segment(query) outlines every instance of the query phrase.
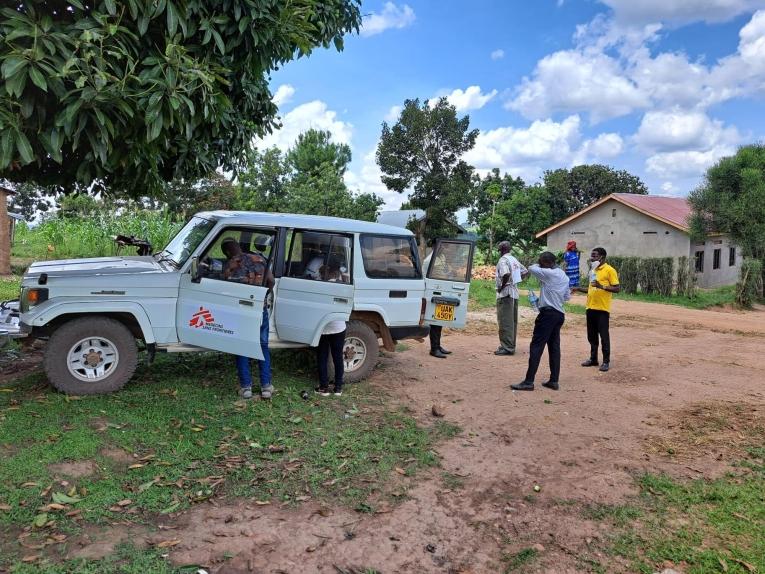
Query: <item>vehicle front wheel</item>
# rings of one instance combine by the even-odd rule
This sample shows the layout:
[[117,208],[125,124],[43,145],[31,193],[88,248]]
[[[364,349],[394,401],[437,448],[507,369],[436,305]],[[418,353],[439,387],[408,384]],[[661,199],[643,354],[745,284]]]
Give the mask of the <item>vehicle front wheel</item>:
[[78,395],[90,395],[110,393],[122,388],[135,372],[137,361],[137,347],[135,339],[127,327],[118,321],[107,317],[82,317],[66,323],[54,331],[46,347],[44,359],[44,369],[49,380],[55,388],[67,394]]
[[[344,367],[344,383],[355,383],[363,380],[370,375],[378,360],[379,352],[379,346],[378,337],[370,326],[363,321],[353,320],[348,322],[343,349]],[[334,368],[331,360],[329,362],[329,377],[332,382],[334,375]]]

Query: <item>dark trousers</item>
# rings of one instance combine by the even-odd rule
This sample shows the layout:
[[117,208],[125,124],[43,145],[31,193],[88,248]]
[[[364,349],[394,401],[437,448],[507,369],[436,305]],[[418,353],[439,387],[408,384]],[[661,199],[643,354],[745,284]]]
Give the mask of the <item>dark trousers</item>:
[[590,359],[594,362],[598,362],[598,351],[599,343],[602,350],[603,362],[610,362],[609,312],[589,309],[586,312],[587,334],[591,349]]
[[430,341],[431,351],[435,351],[441,348],[441,344],[442,326],[436,325],[431,325],[429,335]]
[[560,331],[565,319],[564,314],[552,308],[546,307],[539,310],[535,323],[530,348],[530,354],[528,368],[525,381],[530,382],[534,381],[545,346],[548,348],[550,371],[550,381],[559,382],[561,353],[560,348]]
[[321,336],[318,347],[318,364],[320,388],[328,388],[328,358],[331,353],[334,369],[334,380],[335,390],[341,390],[343,385],[344,366],[343,355],[344,342],[346,331],[340,333]]

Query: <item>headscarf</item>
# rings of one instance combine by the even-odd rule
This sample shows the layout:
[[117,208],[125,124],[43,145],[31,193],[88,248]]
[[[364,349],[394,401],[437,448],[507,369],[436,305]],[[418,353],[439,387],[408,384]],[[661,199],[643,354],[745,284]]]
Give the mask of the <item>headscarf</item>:
[[566,247],[566,251],[575,251],[577,246],[576,247],[576,242],[572,240],[568,242]]

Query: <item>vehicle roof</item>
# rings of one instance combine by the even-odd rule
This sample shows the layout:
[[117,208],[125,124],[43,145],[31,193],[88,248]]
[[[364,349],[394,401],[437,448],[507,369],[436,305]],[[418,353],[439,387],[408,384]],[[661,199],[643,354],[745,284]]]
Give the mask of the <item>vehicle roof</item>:
[[414,234],[409,229],[382,224],[343,218],[313,215],[238,211],[217,210],[197,213],[196,216],[209,219],[224,220],[234,225],[257,225],[352,233],[363,233],[402,236],[410,237]]

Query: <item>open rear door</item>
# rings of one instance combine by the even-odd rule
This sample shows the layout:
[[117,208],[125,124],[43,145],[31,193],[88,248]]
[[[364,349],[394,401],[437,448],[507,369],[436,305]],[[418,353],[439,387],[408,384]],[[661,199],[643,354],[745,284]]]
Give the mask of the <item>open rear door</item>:
[[460,240],[438,240],[431,255],[425,282],[425,309],[424,324],[460,328],[466,324],[469,291],[474,249],[474,243]]

